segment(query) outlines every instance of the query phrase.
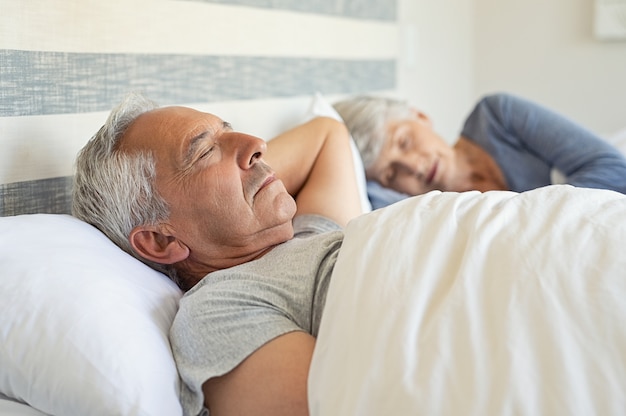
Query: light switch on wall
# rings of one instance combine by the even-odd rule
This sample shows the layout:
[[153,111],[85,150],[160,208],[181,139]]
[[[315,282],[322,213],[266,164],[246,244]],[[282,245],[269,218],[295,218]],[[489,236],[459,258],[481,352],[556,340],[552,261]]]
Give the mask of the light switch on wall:
[[597,39],[604,40],[626,40],[626,0],[595,0],[594,9],[594,35]]

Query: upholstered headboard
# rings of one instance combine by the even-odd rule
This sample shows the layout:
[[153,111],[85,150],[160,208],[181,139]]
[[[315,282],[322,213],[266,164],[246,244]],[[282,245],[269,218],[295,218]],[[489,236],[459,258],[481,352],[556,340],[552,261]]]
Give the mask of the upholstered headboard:
[[33,0],[26,3],[0,0],[0,179],[0,216],[37,212],[68,213],[70,208],[71,178],[75,154],[101,125],[110,109],[129,91],[139,91],[163,105],[178,104],[191,106],[218,114],[239,129],[267,139],[298,122],[316,90],[331,98],[355,93],[395,91],[398,42],[397,4],[386,0],[328,0],[317,2],[257,0],[175,0],[88,2],[77,0]]
[[72,176],[49,178],[5,184],[0,184],[0,216],[40,213],[65,214],[69,214],[71,210],[71,196]]

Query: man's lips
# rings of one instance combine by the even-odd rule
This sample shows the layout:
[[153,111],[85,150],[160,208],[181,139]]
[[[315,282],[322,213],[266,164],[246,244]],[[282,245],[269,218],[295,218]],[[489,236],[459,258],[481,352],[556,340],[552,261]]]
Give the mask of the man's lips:
[[264,163],[260,162],[253,166],[250,173],[252,176],[249,180],[248,184],[249,186],[249,194],[255,196],[263,189],[269,185],[277,179],[275,173],[269,166]]
[[273,173],[268,176],[265,179],[258,188],[257,193],[259,192],[267,186],[274,182],[276,179],[275,173],[274,175]]

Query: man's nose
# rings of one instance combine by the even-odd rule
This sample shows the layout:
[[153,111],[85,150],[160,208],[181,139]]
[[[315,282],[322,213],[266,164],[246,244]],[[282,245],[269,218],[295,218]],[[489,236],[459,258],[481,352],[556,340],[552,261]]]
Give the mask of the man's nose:
[[241,133],[237,133],[238,137],[232,142],[235,147],[236,155],[239,166],[243,169],[248,169],[257,163],[264,155],[267,149],[267,143],[262,139],[249,135]]

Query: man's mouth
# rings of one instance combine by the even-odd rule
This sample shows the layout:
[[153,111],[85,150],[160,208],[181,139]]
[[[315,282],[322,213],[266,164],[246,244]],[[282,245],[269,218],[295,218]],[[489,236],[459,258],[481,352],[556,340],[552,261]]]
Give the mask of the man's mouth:
[[260,186],[257,192],[258,193],[259,191],[267,186],[276,180],[276,178],[274,174],[272,173],[266,178]]
[[254,166],[253,177],[249,179],[248,186],[249,190],[247,194],[252,196],[252,199],[256,197],[258,193],[275,181],[277,180],[276,176],[270,167],[261,163]]

